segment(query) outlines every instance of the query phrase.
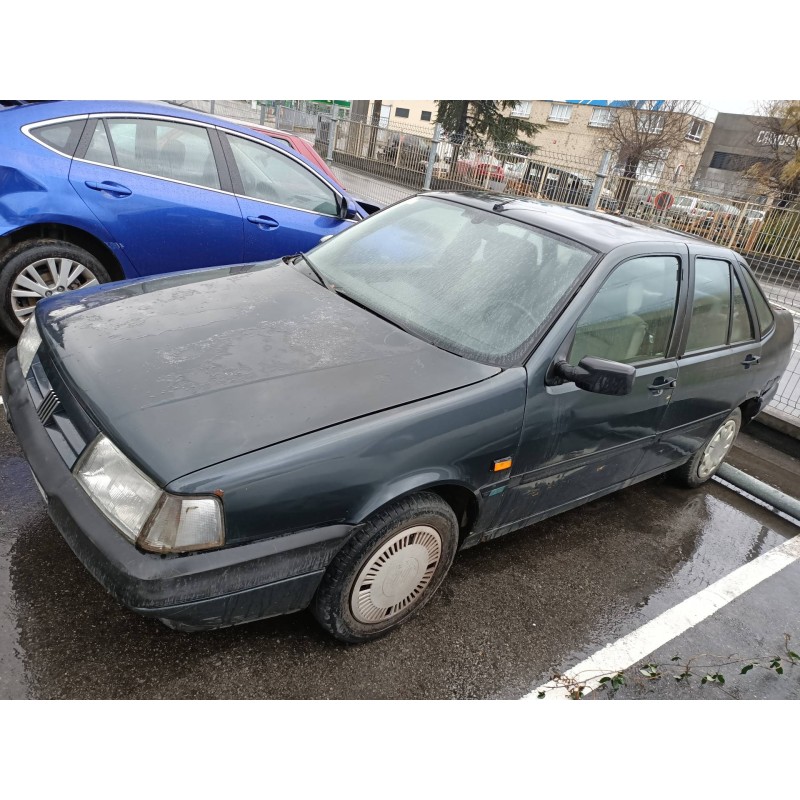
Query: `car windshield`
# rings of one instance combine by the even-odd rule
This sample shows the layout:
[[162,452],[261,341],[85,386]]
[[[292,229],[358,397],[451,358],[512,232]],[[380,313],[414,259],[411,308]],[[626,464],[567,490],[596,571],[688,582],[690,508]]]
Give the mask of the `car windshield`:
[[532,338],[550,322],[562,299],[576,283],[595,253],[587,247],[497,214],[441,198],[418,196],[393,206],[343,232],[310,253],[310,259],[329,284],[358,303],[444,349],[475,360],[504,366],[516,360]]

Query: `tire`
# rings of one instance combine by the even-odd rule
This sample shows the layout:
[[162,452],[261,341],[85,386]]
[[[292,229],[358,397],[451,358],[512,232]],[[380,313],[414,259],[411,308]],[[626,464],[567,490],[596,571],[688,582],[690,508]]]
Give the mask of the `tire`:
[[105,283],[111,280],[108,272],[98,259],[80,247],[65,241],[42,239],[19,243],[4,254],[0,266],[0,325],[15,337],[19,335],[25,322],[30,317],[37,302],[43,297],[74,289]]
[[312,613],[323,628],[336,638],[349,643],[365,642],[385,635],[417,613],[433,596],[450,568],[458,545],[458,524],[452,508],[435,494],[424,492],[402,499],[370,518],[355,534],[329,565],[311,606]]
[[690,488],[695,488],[707,482],[714,475],[733,445],[741,427],[742,419],[741,411],[736,407],[687,463],[669,473],[673,480],[680,485]]

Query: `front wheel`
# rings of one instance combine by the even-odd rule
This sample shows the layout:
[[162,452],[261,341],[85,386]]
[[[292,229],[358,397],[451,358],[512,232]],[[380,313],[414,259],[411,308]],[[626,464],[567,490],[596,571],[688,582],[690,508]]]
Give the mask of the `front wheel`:
[[11,248],[0,262],[0,322],[5,329],[14,336],[18,336],[26,322],[31,316],[39,300],[68,291],[91,286],[110,281],[110,276],[98,259],[83,249],[70,243],[57,240],[37,240],[21,243]]
[[422,608],[431,598],[443,580],[454,558],[458,542],[458,525],[453,509],[437,495],[424,492],[399,501],[368,520],[333,560],[323,578],[311,608],[318,622],[337,639],[352,643],[363,642],[380,637],[397,627]]
[[690,488],[694,488],[708,481],[716,472],[729,452],[734,443],[740,429],[742,420],[741,411],[737,408],[726,418],[712,435],[695,454],[690,461],[670,473],[677,483]]

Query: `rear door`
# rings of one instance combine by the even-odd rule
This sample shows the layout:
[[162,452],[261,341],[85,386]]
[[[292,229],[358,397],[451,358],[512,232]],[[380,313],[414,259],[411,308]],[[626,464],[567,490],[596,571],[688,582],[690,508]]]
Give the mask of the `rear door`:
[[751,302],[733,265],[733,259],[720,256],[720,251],[696,246],[693,253],[689,291],[689,302],[678,361],[678,380],[663,422],[659,446],[665,454],[676,458],[694,453],[733,409],[752,397],[758,396],[763,380],[760,364],[761,346]]
[[244,261],[263,260],[306,251],[314,247],[323,236],[334,234],[353,224],[352,220],[341,219],[339,215],[341,203],[346,201],[316,172],[278,147],[243,136],[220,131],[221,137],[244,222]]
[[230,180],[215,129],[209,126],[166,118],[109,115],[91,119],[70,169],[70,181],[84,202],[111,234],[141,275],[242,262],[243,256],[243,221],[237,201],[230,191]]

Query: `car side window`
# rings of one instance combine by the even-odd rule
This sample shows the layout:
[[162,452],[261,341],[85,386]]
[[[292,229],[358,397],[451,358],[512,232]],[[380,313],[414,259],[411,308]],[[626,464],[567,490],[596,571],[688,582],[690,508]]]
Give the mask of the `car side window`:
[[62,122],[46,125],[38,126],[30,131],[31,135],[39,141],[68,156],[73,156],[86,123],[86,118]]
[[645,256],[628,260],[617,267],[605,282],[579,320],[567,361],[576,365],[585,356],[599,357],[623,363],[632,363],[652,360],[665,356],[675,317],[679,282],[679,258],[672,256]]
[[113,118],[99,121],[85,158],[100,163],[114,164],[119,167],[154,176],[215,189],[220,189],[219,178],[208,132],[204,127],[162,120],[138,118],[126,119]]
[[250,140],[228,135],[227,139],[230,144],[235,162],[241,178],[244,194],[251,198],[332,216],[337,216],[338,207],[335,193],[310,170],[295,161],[290,157],[269,147]]
[[754,327],[746,305],[742,288],[730,264],[723,260],[699,257],[695,261],[695,282],[689,333],[686,348],[687,352],[707,349],[731,343],[748,341],[754,339]]
[[762,336],[771,328],[774,320],[773,314],[763,293],[753,277],[747,269],[743,269],[744,278],[747,285],[754,304],[758,320],[759,329]]
[[733,295],[732,298],[732,313],[730,342],[735,343],[749,341],[755,339],[753,324],[749,314],[741,285],[737,276],[732,272]]

